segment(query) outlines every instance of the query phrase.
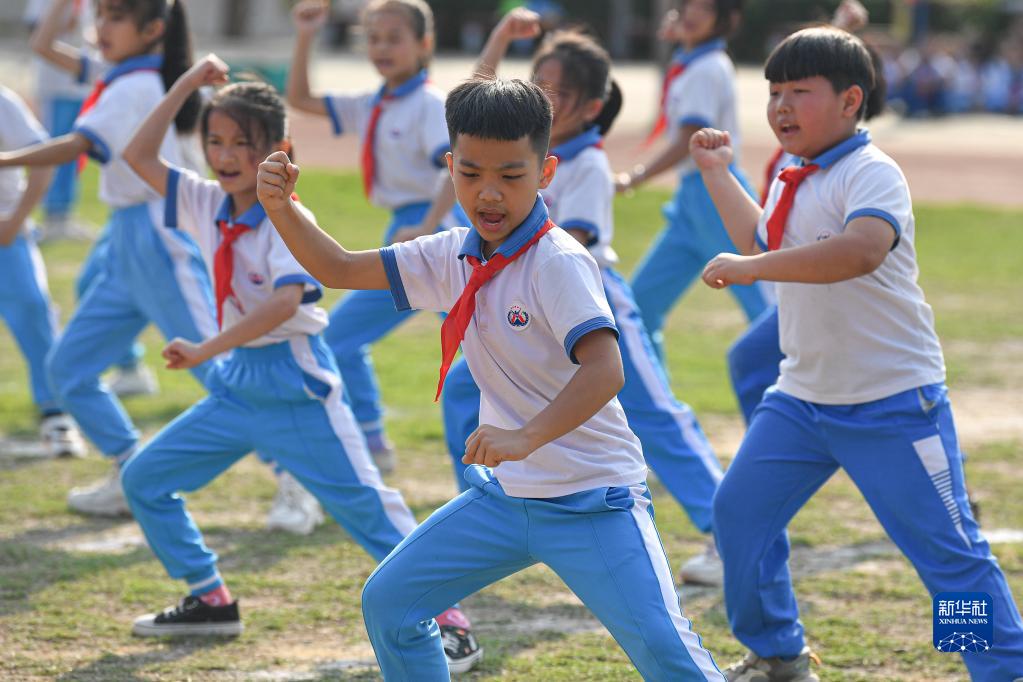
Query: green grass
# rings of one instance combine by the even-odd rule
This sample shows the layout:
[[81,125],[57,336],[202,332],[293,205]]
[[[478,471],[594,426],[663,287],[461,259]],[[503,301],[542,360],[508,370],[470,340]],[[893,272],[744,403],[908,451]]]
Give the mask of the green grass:
[[[178,600],[183,585],[168,579],[147,548],[134,544],[135,524],[85,519],[68,514],[63,503],[68,488],[104,473],[107,464],[95,457],[84,461],[0,462],[0,679],[122,680],[245,679],[248,675],[303,673],[313,680],[376,679],[359,612],[359,590],[374,562],[333,523],[304,539],[265,533],[261,523],[274,491],[271,475],[250,457],[188,501],[245,612],[247,633],[236,641],[161,643],[131,639],[127,627],[134,616]],[[935,310],[938,329],[946,349],[953,397],[969,416],[1020,398],[1023,324],[1018,276],[1023,262],[1023,213],[975,207],[919,207],[917,211],[917,241],[923,286]],[[911,568],[897,553],[881,555],[799,577],[797,587],[810,640],[825,659],[820,674],[824,680],[920,680],[963,679],[957,658],[935,654],[930,647],[930,601]],[[499,583],[466,601],[488,652],[478,680],[638,680],[622,651],[548,569],[534,568]],[[402,490],[420,519],[448,499],[453,489],[437,405],[431,402],[439,353],[437,317],[423,314],[375,347],[374,357],[389,411],[388,427],[401,452],[401,468],[391,483]],[[724,350],[745,324],[730,296],[695,285],[674,312],[666,329],[668,362],[675,390],[699,412],[727,462],[741,429],[724,368]],[[853,543],[876,548],[885,535],[849,480],[839,473],[795,519],[790,530],[797,552],[822,551]],[[1023,528],[1023,456],[1018,431],[972,438],[968,471],[974,495],[983,505],[983,526]],[[350,247],[376,246],[387,216],[363,203],[355,175],[306,172],[299,190],[324,226]],[[147,329],[148,363],[158,370],[162,393],[125,403],[141,428],[152,433],[203,394],[189,375],[159,369],[160,337]],[[0,330],[0,432],[29,438],[36,427],[22,360],[7,332]],[[650,189],[617,204],[617,249],[628,273],[661,226],[660,207],[668,194]],[[685,610],[721,665],[742,653],[728,631],[720,591],[688,590],[683,592]],[[702,541],[678,506],[653,482],[660,531],[673,566],[701,548]],[[53,292],[65,319],[74,307],[73,280],[87,247],[63,242],[43,246]],[[1003,545],[995,548],[1016,595],[1023,595],[1023,546]],[[99,225],[105,211],[94,201],[96,176],[90,168],[83,191],[83,216]]]

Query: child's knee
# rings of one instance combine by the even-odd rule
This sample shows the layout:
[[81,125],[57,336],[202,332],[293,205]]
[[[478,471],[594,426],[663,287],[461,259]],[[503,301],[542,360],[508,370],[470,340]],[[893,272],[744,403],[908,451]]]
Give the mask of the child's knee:
[[367,580],[363,588],[361,600],[364,620],[368,629],[372,635],[374,631],[387,630],[393,632],[400,625],[400,621],[405,610],[396,600],[400,594],[384,571],[379,567]]
[[73,371],[74,363],[70,361],[69,354],[59,341],[52,346],[47,356],[45,362],[46,373],[51,389],[59,395],[65,395],[75,386],[75,375]]
[[713,523],[715,534],[720,541],[722,535],[728,535],[731,531],[744,523],[742,511],[743,507],[743,500],[733,493],[733,486],[729,485],[729,481],[726,475],[716,492],[712,503]]
[[152,499],[159,494],[155,487],[161,477],[155,475],[151,472],[145,455],[147,450],[143,450],[125,463],[120,474],[122,489],[126,497],[130,500],[141,500]]

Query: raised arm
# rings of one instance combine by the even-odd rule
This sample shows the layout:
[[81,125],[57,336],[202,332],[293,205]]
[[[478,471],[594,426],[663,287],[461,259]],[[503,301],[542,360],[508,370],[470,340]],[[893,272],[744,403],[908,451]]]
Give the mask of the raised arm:
[[475,66],[474,74],[485,77],[495,77],[499,63],[504,58],[511,43],[516,40],[534,38],[542,32],[540,15],[523,7],[512,10],[504,16],[491,33]]
[[177,113],[191,94],[201,86],[227,83],[228,66],[215,55],[211,54],[195,64],[177,80],[159,104],[143,121],[122,153],[123,158],[139,177],[162,196],[166,193],[167,178],[170,168],[159,154],[162,142]]
[[749,196],[729,169],[733,156],[729,132],[705,128],[694,134],[689,142],[693,159],[702,174],[704,182],[731,240],[740,254],[748,255],[760,252],[755,240],[756,229],[762,213],[761,207]]
[[588,333],[579,339],[572,349],[580,367],[554,400],[519,429],[509,430],[482,424],[467,439],[465,453],[461,461],[466,464],[479,464],[494,467],[505,461],[522,460],[539,448],[579,427],[594,415],[618,393],[624,385],[624,371],[619,348],[614,333],[605,327]]
[[325,24],[329,13],[329,7],[324,0],[305,0],[294,7],[292,14],[292,19],[296,29],[296,37],[287,85],[287,100],[289,105],[295,109],[309,113],[326,116],[328,112],[321,96],[315,95],[311,90],[309,79],[309,68],[310,54],[316,35]]
[[39,56],[57,67],[70,73],[76,77],[80,77],[82,68],[81,55],[81,50],[58,39],[65,29],[67,16],[72,7],[73,0],[54,0],[42,22],[37,26],[30,40],[30,48]]
[[22,194],[13,212],[5,219],[0,219],[0,247],[7,247],[14,241],[28,217],[44,196],[47,190],[54,171],[53,167],[45,166],[30,169],[25,190]]
[[297,208],[292,198],[300,171],[298,166],[291,163],[286,153],[279,151],[272,154],[260,165],[257,177],[257,195],[268,216],[292,253],[302,266],[324,286],[341,289],[388,289],[389,284],[379,250],[355,252],[347,251]]

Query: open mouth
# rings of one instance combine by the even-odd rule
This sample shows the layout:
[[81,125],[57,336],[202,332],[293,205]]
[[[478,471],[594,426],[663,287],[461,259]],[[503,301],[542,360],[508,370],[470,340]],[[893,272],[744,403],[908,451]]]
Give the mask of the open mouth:
[[790,124],[786,123],[779,126],[779,130],[781,134],[787,136],[795,134],[799,132],[800,128],[794,124]]
[[479,227],[483,230],[489,232],[497,232],[502,229],[506,221],[506,213],[496,210],[479,210],[477,213]]
[[227,171],[217,170],[216,174],[218,178],[223,181],[227,181],[232,180],[237,178],[242,174],[238,171]]

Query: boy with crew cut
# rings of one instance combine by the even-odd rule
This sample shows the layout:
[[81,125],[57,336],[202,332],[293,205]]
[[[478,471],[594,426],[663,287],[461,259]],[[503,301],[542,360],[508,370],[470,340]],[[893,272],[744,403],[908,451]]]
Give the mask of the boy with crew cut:
[[733,153],[728,133],[704,128],[691,141],[692,155],[740,255],[720,254],[707,265],[702,278],[713,289],[765,280],[777,282],[781,347],[785,355],[779,378],[754,411],[747,434],[715,497],[714,526],[723,563],[726,607],[733,634],[751,650],[745,660],[724,671],[728,681],[815,681],[788,569],[787,522],[840,466],[848,473],[893,541],[911,562],[932,595],[942,592],[983,592],[990,595],[995,637],[986,652],[962,654],[973,680],[1009,682],[1023,676],[1023,623],[1003,574],[970,511],[954,424],[946,389],[944,363],[930,308],[917,282],[912,205],[906,180],[896,163],[871,143],[868,131],[857,128],[876,77],[868,51],[858,38],[835,28],[811,28],[790,35],[769,57],[764,73],[771,86],[767,119],[785,151],[801,160],[774,180],[762,210],[727,171]]
[[364,587],[362,611],[385,680],[448,680],[436,624],[434,603],[454,601],[540,561],[550,566],[605,624],[646,680],[722,680],[721,673],[683,616],[654,523],[642,453],[615,396],[624,381],[612,315],[603,293],[597,265],[584,247],[551,222],[537,191],[551,182],[558,161],[547,154],[551,122],[551,105],[539,87],[526,81],[478,80],[465,82],[448,95],[446,113],[452,149],[446,158],[458,197],[474,224],[370,252],[347,252],[302,215],[290,200],[299,172],[284,154],[271,155],[260,171],[259,195],[271,219],[299,261],[325,285],[338,288],[390,289],[397,307],[450,312],[442,328],[441,382],[460,344],[481,390],[480,426],[466,441],[468,490],[431,515],[381,563]]

